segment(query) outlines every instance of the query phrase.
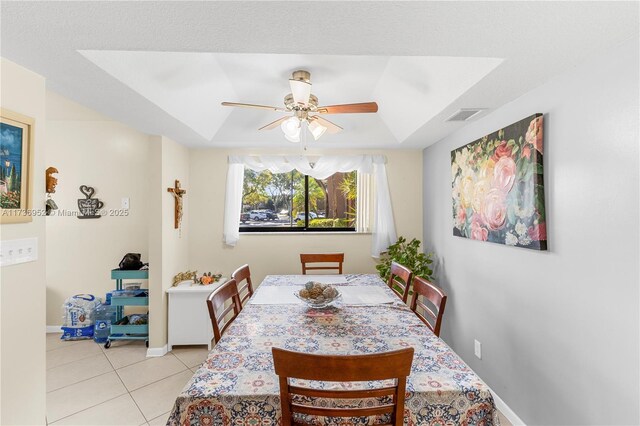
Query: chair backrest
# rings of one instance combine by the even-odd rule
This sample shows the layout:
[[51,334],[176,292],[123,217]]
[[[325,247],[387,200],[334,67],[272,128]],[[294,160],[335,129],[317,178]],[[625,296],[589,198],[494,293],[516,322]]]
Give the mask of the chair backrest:
[[406,304],[413,275],[412,271],[406,267],[395,262],[391,262],[390,274],[388,282],[388,285]]
[[[444,291],[424,278],[418,277],[413,277],[413,290],[414,292],[410,307],[423,322],[433,331],[436,336],[439,336],[447,297]],[[422,296],[430,302],[435,307],[435,311],[419,299],[419,296]]]
[[[226,329],[238,315],[241,310],[241,306],[235,279],[230,279],[221,285],[210,294],[207,299],[207,304],[216,343],[218,342]],[[230,301],[231,303],[225,310],[225,304]]]
[[[391,418],[391,425],[403,425],[406,378],[410,373],[414,351],[413,347],[396,351],[366,355],[319,355],[287,351],[276,347],[272,348],[275,371],[279,378],[282,419],[282,426],[292,425],[295,414],[331,417],[357,417],[389,414]],[[331,390],[313,389],[291,385],[289,378],[298,379],[337,382],[358,382],[379,380],[396,379],[395,385],[373,389],[351,390]],[[331,404],[324,406],[310,406],[293,399],[291,395],[299,395],[303,397],[319,397],[325,399],[355,399],[390,396],[392,402],[371,407],[371,406],[348,408],[331,408]]]
[[[302,272],[305,276],[309,270],[336,270],[338,274],[342,274],[342,270],[344,259],[344,253],[328,253],[326,254],[300,254],[300,258],[302,265]],[[324,266],[307,266],[308,263],[333,263],[336,265]]]
[[[235,280],[238,287],[238,291],[240,298],[240,302],[243,307],[246,301],[253,295],[253,288],[250,273],[249,265],[245,264],[234,271],[231,278]],[[242,295],[246,290],[246,294]]]

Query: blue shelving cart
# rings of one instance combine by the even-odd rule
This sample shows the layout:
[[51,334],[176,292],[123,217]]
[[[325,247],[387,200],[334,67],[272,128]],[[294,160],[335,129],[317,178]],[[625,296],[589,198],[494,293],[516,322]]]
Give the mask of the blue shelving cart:
[[[138,325],[126,324],[128,325],[111,325],[110,334],[104,347],[108,349],[114,340],[144,340],[147,348],[149,344],[148,339],[148,324]],[[115,269],[111,271],[111,279],[116,280],[116,290],[123,290],[123,280],[148,280],[148,270],[125,270]],[[111,305],[117,307],[117,319],[118,321],[124,317],[124,306],[148,306],[148,297],[133,297],[111,297]]]

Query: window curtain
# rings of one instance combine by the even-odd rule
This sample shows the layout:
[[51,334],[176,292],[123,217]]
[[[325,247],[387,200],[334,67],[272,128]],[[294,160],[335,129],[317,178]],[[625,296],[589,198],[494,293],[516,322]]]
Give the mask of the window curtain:
[[385,165],[386,159],[383,155],[361,155],[359,156],[324,156],[314,159],[303,156],[229,156],[229,165],[227,177],[225,204],[224,231],[224,241],[227,245],[235,246],[239,239],[240,216],[242,208],[242,196],[244,172],[245,167],[258,172],[269,170],[273,173],[287,173],[295,169],[302,173],[317,179],[325,179],[337,172],[350,172],[355,170],[360,174],[369,174],[373,176],[373,189],[375,193],[373,226],[372,227],[372,256],[377,257],[397,240]]

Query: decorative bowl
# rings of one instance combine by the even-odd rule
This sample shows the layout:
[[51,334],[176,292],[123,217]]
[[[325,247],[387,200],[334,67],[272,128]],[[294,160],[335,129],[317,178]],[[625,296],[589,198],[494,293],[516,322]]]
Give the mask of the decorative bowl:
[[325,299],[321,302],[317,302],[313,299],[306,299],[300,296],[298,291],[294,292],[294,295],[303,302],[310,307],[318,309],[326,307],[337,300],[342,296],[340,292],[336,288],[336,293],[337,293],[335,297],[331,299]]

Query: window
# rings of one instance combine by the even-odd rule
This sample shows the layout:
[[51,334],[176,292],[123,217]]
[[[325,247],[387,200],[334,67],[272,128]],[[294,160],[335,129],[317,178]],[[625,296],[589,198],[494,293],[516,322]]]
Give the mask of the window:
[[356,230],[358,181],[357,172],[336,173],[325,179],[317,179],[303,174],[296,170],[285,173],[273,173],[268,170],[260,172],[245,168],[244,174],[242,204],[239,231],[244,232],[259,232],[352,231]]

